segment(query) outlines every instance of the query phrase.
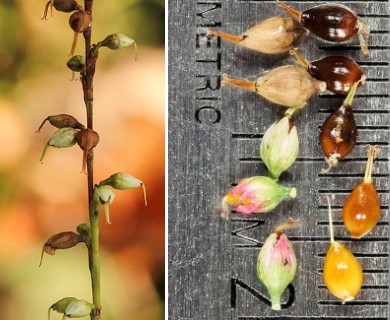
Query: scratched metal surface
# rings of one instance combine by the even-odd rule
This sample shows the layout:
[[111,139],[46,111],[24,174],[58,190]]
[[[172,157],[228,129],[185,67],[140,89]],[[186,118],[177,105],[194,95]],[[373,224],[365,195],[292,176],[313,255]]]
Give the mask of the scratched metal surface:
[[[390,126],[389,109],[389,31],[390,13],[389,2],[384,0],[328,1],[345,4],[370,22],[372,33],[369,40],[370,53],[368,58],[361,54],[356,40],[348,44],[332,45],[309,36],[300,43],[299,48],[308,60],[334,54],[346,55],[358,61],[369,78],[352,105],[358,126],[358,144],[350,155],[327,175],[318,174],[325,164],[318,142],[318,129],[328,115],[342,103],[342,97],[325,94],[311,99],[307,107],[298,114],[295,121],[299,131],[301,147],[298,160],[288,173],[281,176],[281,183],[298,188],[298,196],[295,200],[283,202],[274,212],[262,215],[244,216],[233,213],[230,221],[222,220],[218,214],[221,197],[242,178],[267,174],[258,154],[259,142],[266,128],[284,112],[255,94],[228,87],[220,88],[221,73],[252,80],[276,66],[295,63],[289,55],[267,56],[205,35],[205,27],[211,27],[232,33],[239,34],[260,21],[275,15],[285,15],[272,1],[240,0],[205,0],[189,1],[169,0],[169,118],[168,122],[169,154],[168,262],[169,266],[169,319],[362,319],[389,319],[389,155]],[[299,267],[297,277],[283,299],[286,308],[279,312],[272,311],[268,306],[266,291],[256,276],[256,259],[262,244],[275,227],[289,216],[300,219],[300,226],[287,232],[297,252]],[[328,293],[322,280],[322,269],[325,253],[329,244],[326,210],[323,194],[334,194],[333,207],[336,238],[352,250],[364,267],[364,287],[354,301],[343,305]],[[374,182],[380,196],[382,216],[377,227],[360,241],[352,240],[343,228],[341,217],[341,209],[346,196],[363,177],[367,154],[366,143],[379,144],[383,149],[375,163]],[[308,8],[320,1],[286,1],[298,9]]]

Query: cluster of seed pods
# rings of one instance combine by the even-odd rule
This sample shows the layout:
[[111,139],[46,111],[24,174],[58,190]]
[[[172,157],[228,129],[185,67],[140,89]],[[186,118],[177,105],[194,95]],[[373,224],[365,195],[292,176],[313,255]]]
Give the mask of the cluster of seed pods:
[[[295,161],[299,151],[299,144],[297,131],[292,118],[295,112],[304,107],[312,96],[326,91],[345,96],[343,104],[327,118],[321,127],[319,134],[319,142],[329,168],[321,171],[326,173],[353,150],[357,139],[357,128],[352,109],[352,102],[359,87],[363,85],[366,78],[363,71],[355,61],[345,56],[328,56],[308,62],[295,47],[301,38],[311,33],[328,42],[339,43],[358,36],[363,55],[368,53],[368,47],[365,39],[369,33],[369,26],[347,7],[337,4],[326,4],[315,6],[302,12],[294,9],[277,0],[277,5],[286,11],[293,18],[275,17],[267,19],[238,36],[214,30],[207,29],[208,34],[236,43],[247,48],[268,54],[277,54],[288,52],[296,57],[299,65],[287,65],[276,68],[264,74],[255,81],[242,80],[223,75],[222,85],[228,85],[253,91],[274,104],[287,108],[282,117],[267,129],[260,144],[260,156],[268,170],[269,177],[259,176],[242,179],[222,200],[222,217],[229,218],[228,204],[241,214],[265,213],[274,209],[283,199],[296,197],[296,189],[282,186],[278,182],[279,178]],[[280,298],[283,292],[295,277],[297,265],[295,254],[292,245],[282,231],[294,223],[290,221],[277,228],[265,242],[259,254],[257,267],[259,279],[266,287],[269,293],[272,308],[278,311],[281,307]],[[364,179],[352,192],[345,201],[342,214],[345,227],[353,238],[360,238],[372,230],[380,219],[380,204],[371,176],[374,158],[379,154],[379,146],[369,146],[369,153]],[[360,264],[349,250],[334,239],[330,201],[328,196],[330,234],[331,242],[324,262],[324,281],[329,291],[344,303],[355,298],[363,284],[363,273]]]

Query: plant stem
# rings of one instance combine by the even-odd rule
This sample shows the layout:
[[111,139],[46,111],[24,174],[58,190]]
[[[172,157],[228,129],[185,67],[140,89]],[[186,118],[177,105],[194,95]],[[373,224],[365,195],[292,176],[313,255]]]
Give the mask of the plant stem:
[[[87,161],[88,198],[89,208],[89,214],[91,230],[91,236],[88,249],[89,259],[89,267],[91,276],[93,303],[95,308],[91,314],[91,320],[101,320],[101,302],[100,279],[100,264],[99,241],[99,212],[96,208],[93,202],[94,182],[93,165],[94,157],[93,148],[88,152]],[[86,66],[85,71],[81,76],[81,81],[82,83],[87,116],[87,128],[93,130],[93,80],[95,72],[95,68],[98,55],[91,50],[91,38],[92,26],[84,32],[85,46],[85,52]],[[92,16],[93,0],[85,0],[85,11],[89,11]]]

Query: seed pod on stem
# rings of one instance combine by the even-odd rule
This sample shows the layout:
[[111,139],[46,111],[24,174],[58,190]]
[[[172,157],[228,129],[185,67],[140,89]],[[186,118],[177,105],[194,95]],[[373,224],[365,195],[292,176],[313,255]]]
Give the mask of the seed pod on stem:
[[95,53],[101,47],[106,47],[113,50],[118,50],[130,47],[134,47],[135,53],[135,60],[137,60],[138,48],[136,42],[132,39],[122,34],[109,34],[105,39],[100,42],[98,42],[95,48]]
[[292,120],[292,115],[296,109],[288,109],[288,110],[283,117],[268,128],[264,135],[260,145],[260,156],[267,167],[270,177],[278,181],[280,175],[290,167],[294,163],[299,151],[299,142],[297,129]]
[[370,31],[367,22],[359,18],[352,10],[345,6],[338,4],[321,4],[301,12],[288,6],[284,3],[278,0],[278,5],[303,25],[303,27],[322,39],[333,42],[343,42],[349,40],[357,34],[363,54],[368,54],[368,48],[365,37],[368,37]]
[[325,258],[323,275],[325,284],[330,292],[336,297],[341,299],[343,304],[348,301],[353,300],[360,290],[363,282],[363,272],[359,263],[353,254],[344,246],[334,240],[334,234],[333,230],[331,206],[329,197],[327,196],[328,205],[329,209],[328,213],[329,219],[329,226],[331,242]]
[[352,151],[356,143],[357,135],[356,123],[353,115],[352,104],[358,86],[360,81],[357,81],[352,87],[344,101],[342,106],[340,107],[327,118],[321,128],[320,133],[320,144],[329,167],[322,170],[322,173],[326,173],[341,160]]
[[85,57],[80,55],[74,55],[76,56],[72,56],[67,62],[67,67],[74,72],[80,72],[84,70],[85,68]]
[[108,185],[118,190],[128,190],[140,187],[143,189],[145,206],[147,205],[146,190],[144,183],[140,180],[128,174],[120,172],[113,174],[108,178],[100,182],[99,185],[100,186]]
[[77,143],[83,151],[83,158],[82,171],[80,172],[86,172],[86,167],[88,152],[95,147],[98,143],[100,138],[99,137],[98,133],[94,131],[91,129],[86,129],[79,131],[75,138]]
[[44,245],[42,251],[41,258],[39,266],[41,266],[44,253],[45,252],[50,255],[54,255],[56,250],[59,249],[67,249],[71,248],[75,246],[79,243],[81,242],[85,242],[85,237],[79,234],[75,233],[71,231],[65,231],[67,232],[62,232],[54,235],[47,240]]
[[346,228],[353,238],[360,238],[372,230],[376,225],[380,217],[380,204],[378,195],[372,182],[372,177],[371,177],[374,159],[380,151],[380,149],[377,145],[373,147],[369,145],[369,154],[365,173],[364,180],[356,186],[346,200],[342,210],[343,221]]
[[293,280],[295,277],[297,269],[297,262],[294,250],[292,245],[283,231],[296,223],[297,221],[290,218],[287,223],[277,227],[274,233],[269,236],[262,247],[259,254],[257,264],[257,271],[259,279],[266,287],[270,296],[272,309],[277,310],[281,310],[281,304],[280,300],[283,293],[287,287]]
[[67,127],[75,129],[85,129],[85,126],[79,122],[73,116],[66,114],[58,114],[60,115],[55,115],[49,116],[43,120],[43,121],[36,132],[37,133],[39,133],[41,129],[47,121],[53,126],[57,128],[63,128]]
[[254,176],[256,177],[247,178],[240,181],[238,185],[233,188],[222,200],[222,209],[221,216],[228,219],[229,215],[228,205],[233,206],[238,212],[243,214],[264,213],[271,211],[283,200],[289,198],[296,198],[296,188],[289,188],[282,186],[272,179],[264,176]]
[[299,40],[307,34],[307,31],[301,27],[299,23],[290,18],[278,17],[272,17],[260,23],[238,36],[225,33],[209,29],[207,29],[207,34],[214,35],[226,40],[263,53],[270,54],[277,54],[286,52],[294,46]]
[[85,32],[87,29],[91,27],[92,23],[92,15],[87,11],[80,10],[75,12],[70,16],[69,20],[69,24],[72,29],[74,32],[74,36],[71,49],[69,56],[73,56],[77,44],[78,34],[81,33]]
[[360,80],[359,86],[363,85],[366,78],[358,64],[352,59],[342,56],[330,56],[309,62],[301,55],[297,49],[293,49],[291,52],[302,66],[316,79],[327,83],[327,90],[337,94],[347,94],[355,83]]
[[79,133],[79,131],[73,128],[66,127],[58,130],[54,133],[46,144],[43,150],[40,160],[42,162],[49,147],[61,148],[65,148],[70,147],[76,144],[76,137]]
[[67,13],[72,12],[78,10],[82,10],[82,7],[74,0],[49,0],[46,5],[45,7],[44,14],[42,18],[42,20],[46,20],[47,18],[48,9],[50,6],[51,12],[52,17],[53,15],[53,7],[58,11]]
[[257,93],[273,103],[286,107],[297,108],[303,107],[311,96],[317,93],[326,91],[326,83],[313,78],[304,68],[298,66],[288,65],[276,68],[267,73],[253,82],[230,78],[225,73],[223,76],[222,85],[228,85],[240,87]]

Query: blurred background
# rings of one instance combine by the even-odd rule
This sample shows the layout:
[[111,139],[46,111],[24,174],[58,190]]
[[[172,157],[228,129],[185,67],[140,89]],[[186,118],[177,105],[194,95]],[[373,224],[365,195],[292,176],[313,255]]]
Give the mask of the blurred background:
[[[1,0],[0,5],[0,273],[0,320],[46,319],[49,306],[66,295],[91,301],[90,281],[86,246],[81,244],[69,250],[58,250],[54,256],[44,255],[42,267],[38,266],[43,244],[51,235],[64,231],[75,231],[76,226],[88,220],[86,175],[80,173],[82,164],[82,152],[77,145],[71,148],[61,149],[49,148],[42,165],[39,160],[43,147],[56,129],[47,123],[40,133],[35,133],[42,120],[51,115],[66,113],[72,115],[85,124],[85,111],[80,80],[71,81],[72,75],[66,65],[74,33],[68,25],[69,14],[54,11],[47,21],[41,20],[46,1]],[[145,182],[148,195],[148,206],[144,207],[142,190],[116,191],[116,199],[110,207],[112,225],[107,225],[103,217],[101,223],[103,320],[163,319],[164,311],[164,64],[164,0],[124,0],[120,1],[94,1],[93,43],[112,33],[122,33],[137,41],[139,48],[138,59],[135,63],[133,49],[114,51],[104,48],[100,50],[94,87],[95,94],[94,129],[100,134],[100,142],[95,149],[95,181],[99,182],[115,172],[126,172]],[[83,54],[83,37],[79,36],[76,54]],[[52,311],[52,319],[62,319],[62,315]]]

